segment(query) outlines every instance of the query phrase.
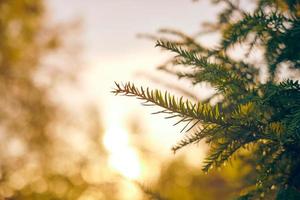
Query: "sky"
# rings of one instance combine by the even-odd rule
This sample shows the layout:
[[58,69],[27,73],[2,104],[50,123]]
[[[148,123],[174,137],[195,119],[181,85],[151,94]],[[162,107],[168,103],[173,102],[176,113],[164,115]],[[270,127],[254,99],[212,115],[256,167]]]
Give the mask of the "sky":
[[149,1],[145,0],[91,0],[87,1],[73,0],[48,0],[52,17],[61,22],[76,18],[81,18],[83,22],[83,35],[87,49],[91,53],[101,57],[106,56],[121,56],[125,54],[134,54],[138,51],[145,51],[151,47],[147,43],[136,39],[136,33],[153,33],[158,29],[164,27],[171,27],[183,30],[189,33],[199,30],[200,22],[206,21],[212,19],[214,15],[214,11],[212,7],[207,5],[209,1],[201,1],[201,3],[193,3],[189,0],[166,0],[162,1],[156,0]]

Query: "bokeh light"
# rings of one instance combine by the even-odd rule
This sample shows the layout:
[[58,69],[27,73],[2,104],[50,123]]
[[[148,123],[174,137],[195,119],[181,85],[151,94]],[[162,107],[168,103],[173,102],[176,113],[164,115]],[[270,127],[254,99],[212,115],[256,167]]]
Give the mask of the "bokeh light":
[[109,154],[109,163],[112,168],[116,170],[120,173],[127,178],[132,179],[138,179],[141,174],[141,164],[138,156],[136,151],[130,145],[129,140],[129,136],[125,129],[121,129],[123,128],[116,126],[112,126],[114,127],[109,127],[109,128],[105,133],[103,139],[103,143],[106,149],[108,150]]

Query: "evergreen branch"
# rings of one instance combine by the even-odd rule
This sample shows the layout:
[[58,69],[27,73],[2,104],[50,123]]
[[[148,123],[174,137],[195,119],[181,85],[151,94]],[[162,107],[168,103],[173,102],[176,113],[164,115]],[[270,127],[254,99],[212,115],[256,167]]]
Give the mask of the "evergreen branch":
[[[300,160],[298,155],[300,150],[299,140],[300,136],[300,85],[298,81],[289,80],[278,83],[274,79],[278,64],[282,63],[289,67],[300,68],[300,47],[299,42],[300,34],[299,1],[285,1],[258,0],[259,7],[251,13],[247,13],[239,8],[238,1],[224,0],[215,0],[216,3],[223,2],[226,6],[219,15],[218,22],[212,28],[221,32],[222,37],[219,48],[215,49],[206,48],[197,42],[196,37],[191,37],[181,32],[172,30],[161,30],[161,33],[174,35],[177,40],[169,40],[165,38],[156,37],[157,41],[156,46],[173,52],[177,55],[166,62],[161,68],[172,75],[189,80],[194,84],[207,82],[217,90],[215,95],[223,97],[215,106],[209,104],[210,97],[206,102],[193,103],[182,98],[176,98],[167,92],[163,93],[157,90],[138,88],[130,83],[121,86],[117,84],[114,93],[129,96],[133,96],[144,101],[144,105],[159,106],[163,109],[153,114],[167,114],[166,119],[175,118],[180,118],[174,125],[186,123],[181,131],[193,131],[186,133],[178,143],[171,148],[174,153],[187,145],[197,143],[204,139],[210,146],[210,152],[204,162],[203,170],[207,171],[212,167],[219,167],[245,148],[251,155],[248,159],[257,172],[256,181],[252,180],[251,191],[240,199],[252,199],[268,193],[279,194],[278,189],[286,187],[300,188]],[[246,56],[250,54],[255,47],[263,52],[264,60],[271,73],[269,76],[270,80],[265,85],[259,81],[259,67],[245,61],[236,60],[229,55],[227,50],[232,46],[241,44],[249,47]],[[173,69],[169,67],[175,65],[179,68]],[[274,193],[270,188],[274,186]]]
[[197,63],[204,66],[207,64],[207,60],[203,59],[200,58],[197,54],[184,49],[182,47],[175,44],[171,42],[167,41],[158,40],[155,46],[157,47],[161,47],[165,49],[169,50],[178,54],[178,56],[182,57],[183,58],[187,61],[189,61],[189,64],[192,65],[196,64]]
[[232,45],[236,43],[242,43],[252,31],[256,34],[255,41],[258,37],[263,40],[266,39],[264,33],[268,34],[272,34],[274,32],[279,31],[283,31],[286,29],[284,23],[290,21],[285,16],[277,12],[273,12],[270,14],[266,14],[263,10],[259,10],[252,14],[248,12],[244,14],[242,19],[232,24],[224,31],[223,40],[221,44],[222,48],[226,49]]
[[193,74],[189,73],[185,74],[178,73],[179,77],[184,77],[185,75],[189,77],[194,76],[195,82],[199,82],[206,81],[210,83],[218,89],[219,91],[224,92],[225,90],[229,91],[238,89],[237,90],[245,92],[245,86],[244,80],[240,79],[238,74],[233,71],[230,71],[218,64],[209,62],[209,57],[200,57],[195,53],[184,49],[169,42],[157,41],[156,47],[157,46],[167,49],[178,54],[181,59],[177,59],[178,64],[190,65],[195,66],[195,69],[199,72]]
[[157,47],[161,47],[165,49],[169,50],[178,54],[176,58],[180,57],[182,59],[177,59],[177,63],[180,64],[195,66],[201,69],[208,69],[217,71],[220,73],[224,73],[228,75],[229,72],[222,66],[215,63],[213,63],[209,62],[209,57],[202,57],[197,54],[197,53],[184,49],[180,46],[178,46],[170,42],[166,41],[157,41],[156,46]]
[[208,172],[213,166],[218,167],[219,167],[225,162],[229,160],[232,156],[238,150],[247,144],[248,144],[254,141],[254,137],[249,137],[244,140],[230,140],[222,142],[218,142],[214,144],[215,146],[216,147],[211,147],[209,155],[205,158],[204,165],[202,169],[203,171]]
[[190,144],[197,143],[201,141],[203,139],[209,136],[209,135],[213,135],[215,132],[220,131],[220,126],[216,125],[202,125],[204,126],[200,127],[194,132],[190,134],[184,135],[186,136],[170,149],[175,153],[180,149]]
[[134,96],[139,99],[143,100],[147,103],[151,103],[161,107],[169,111],[170,112],[160,111],[156,113],[164,113],[178,116],[182,118],[177,124],[183,121],[187,121],[189,122],[195,120],[201,122],[209,123],[214,124],[225,124],[224,117],[221,113],[222,108],[218,106],[212,107],[211,105],[199,102],[197,103],[193,103],[188,100],[183,100],[183,97],[178,99],[174,96],[167,92],[162,93],[158,90],[150,90],[148,87],[146,90],[142,88],[138,89],[134,84],[128,83],[122,86],[115,82],[116,88],[112,92],[117,95],[120,94],[127,96]]
[[300,84],[298,80],[294,80],[296,81],[292,80],[289,79],[280,83],[280,86],[282,90],[294,90],[300,92]]
[[147,195],[150,200],[168,200],[167,198],[163,197],[162,196],[159,192],[151,190],[150,188],[141,183],[137,181],[134,181],[134,182],[142,191],[145,195]]

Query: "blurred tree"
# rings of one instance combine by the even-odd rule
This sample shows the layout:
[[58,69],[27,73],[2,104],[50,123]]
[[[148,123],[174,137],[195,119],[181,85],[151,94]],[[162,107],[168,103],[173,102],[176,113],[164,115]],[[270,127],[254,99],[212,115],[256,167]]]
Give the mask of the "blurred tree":
[[[37,70],[41,55],[46,51],[56,47],[57,43],[55,36],[48,34],[43,38],[41,32],[43,20],[41,16],[44,10],[43,5],[41,1],[4,1],[0,2],[1,15],[0,16],[0,34],[1,40],[0,49],[1,91],[3,95],[1,99],[1,123],[4,134],[6,133],[10,135],[14,134],[21,135],[26,135],[26,140],[43,140],[46,135],[46,125],[50,119],[51,113],[54,109],[48,101],[46,97],[45,91],[38,87],[34,82],[33,78]],[[33,144],[39,145],[38,141]],[[31,113],[39,113],[34,115]],[[42,134],[35,134],[39,132]],[[31,146],[32,149],[36,147]]]
[[[159,68],[178,77],[189,80],[196,84],[207,82],[215,89],[216,93],[205,101],[184,100],[182,96],[179,100],[168,92],[163,93],[158,90],[139,88],[130,82],[123,85],[116,83],[115,94],[122,94],[130,96],[135,96],[139,99],[144,100],[146,105],[156,105],[163,108],[159,113],[169,114],[169,118],[181,118],[176,124],[186,123],[184,129],[187,133],[183,139],[171,149],[175,152],[186,145],[197,143],[203,139],[208,143],[210,150],[204,162],[203,170],[206,172],[213,168],[217,168],[243,153],[248,152],[248,159],[253,159],[256,177],[250,186],[244,185],[240,199],[300,199],[300,159],[298,155],[300,151],[300,84],[291,78],[297,79],[300,66],[300,2],[296,0],[261,0],[248,2],[256,7],[250,11],[241,7],[238,0],[213,0],[214,3],[221,3],[225,8],[219,13],[217,22],[205,24],[206,29],[202,34],[216,32],[221,36],[218,46],[212,49],[206,47],[199,42],[197,37],[191,37],[181,32],[172,30],[163,30],[162,32],[178,37],[178,39],[168,39],[158,37],[157,46],[175,53],[177,55]],[[240,58],[234,56],[237,51],[237,46],[244,50],[244,55]],[[286,73],[292,71],[289,80],[282,80]],[[267,68],[267,72],[262,71]]]
[[[63,50],[64,37],[62,38],[59,31],[46,20],[46,13],[45,2],[41,0],[0,0],[0,91],[2,95],[0,101],[0,199],[107,199],[114,199],[117,192],[117,187],[112,177],[103,177],[110,170],[106,168],[105,151],[101,147],[100,138],[103,131],[99,114],[94,107],[86,109],[82,120],[79,116],[75,121],[62,106],[53,101],[49,85],[41,83],[39,76],[44,69],[47,76],[52,83],[56,78],[56,74],[47,72],[43,63],[45,58],[50,55],[54,55],[59,50]],[[59,73],[60,79],[64,77]]]
[[[154,191],[162,196],[166,199],[175,200],[185,199],[186,200],[211,200],[220,199],[221,196],[223,200],[231,199],[241,190],[243,186],[248,185],[254,179],[250,175],[252,165],[240,162],[236,162],[235,166],[231,166],[227,165],[222,171],[214,171],[208,176],[204,174],[199,173],[199,168],[192,167],[186,163],[184,159],[179,158],[168,163],[162,168],[161,175],[158,180],[151,188]],[[152,197],[154,193],[154,192],[149,196]]]

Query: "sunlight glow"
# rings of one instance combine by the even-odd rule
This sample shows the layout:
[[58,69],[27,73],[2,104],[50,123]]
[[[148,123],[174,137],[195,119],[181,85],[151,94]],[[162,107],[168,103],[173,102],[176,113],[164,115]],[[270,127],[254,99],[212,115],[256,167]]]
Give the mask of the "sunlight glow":
[[129,136],[127,132],[123,129],[119,127],[115,126],[111,126],[106,132],[103,139],[103,143],[106,149],[108,150],[109,154],[109,165],[124,176],[130,179],[137,179],[141,174],[141,167],[140,163],[139,158],[135,150],[130,146],[129,141]]

